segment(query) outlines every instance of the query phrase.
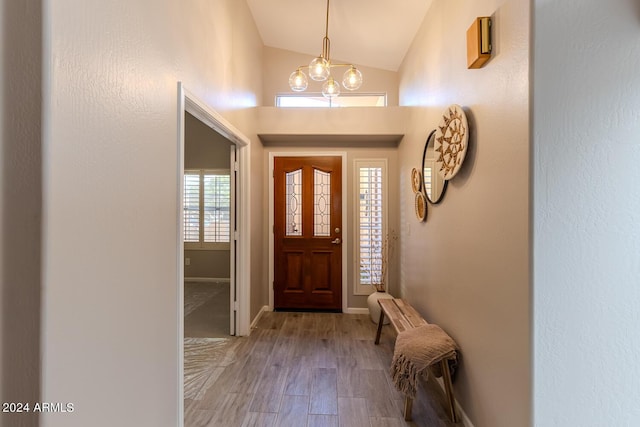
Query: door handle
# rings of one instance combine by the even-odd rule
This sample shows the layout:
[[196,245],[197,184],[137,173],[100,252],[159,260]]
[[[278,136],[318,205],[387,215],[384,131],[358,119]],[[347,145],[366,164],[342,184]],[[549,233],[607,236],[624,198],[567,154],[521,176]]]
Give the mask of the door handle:
[[341,239],[339,237],[331,241],[331,243],[337,245],[341,243]]

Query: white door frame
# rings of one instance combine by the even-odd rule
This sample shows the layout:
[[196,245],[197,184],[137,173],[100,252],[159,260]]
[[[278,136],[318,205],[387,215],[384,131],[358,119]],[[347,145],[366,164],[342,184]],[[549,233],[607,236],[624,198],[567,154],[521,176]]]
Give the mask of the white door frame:
[[269,310],[273,311],[274,307],[274,291],[273,287],[274,279],[274,237],[273,233],[274,227],[274,165],[275,157],[305,157],[336,156],[342,158],[342,230],[341,234],[342,244],[342,310],[345,314],[348,310],[347,262],[348,232],[347,209],[347,152],[319,151],[302,151],[292,152],[289,151],[285,152],[269,152],[269,230],[271,230],[269,236]]
[[250,262],[250,178],[249,171],[251,140],[207,104],[185,88],[183,82],[178,82],[178,133],[177,198],[176,204],[178,221],[177,228],[177,265],[178,275],[177,280],[178,344],[178,391],[179,425],[183,426],[184,412],[183,404],[184,396],[184,254],[183,231],[183,195],[185,135],[185,111],[189,113],[226,138],[236,146],[238,175],[237,181],[236,204],[238,211],[236,226],[239,232],[231,238],[231,250],[235,249],[238,262],[235,267],[236,275],[236,335],[245,336],[250,334]]

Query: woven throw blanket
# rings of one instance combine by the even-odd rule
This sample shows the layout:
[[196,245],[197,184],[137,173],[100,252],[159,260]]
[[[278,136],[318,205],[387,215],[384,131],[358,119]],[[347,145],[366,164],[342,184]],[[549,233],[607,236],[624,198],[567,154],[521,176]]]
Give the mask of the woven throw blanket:
[[438,326],[434,324],[428,324],[409,330],[401,332],[396,339],[394,354],[391,367],[391,376],[397,390],[413,398],[416,396],[419,376],[428,374],[427,368],[431,365],[439,362],[444,359],[456,359],[456,352],[457,346],[453,339]]

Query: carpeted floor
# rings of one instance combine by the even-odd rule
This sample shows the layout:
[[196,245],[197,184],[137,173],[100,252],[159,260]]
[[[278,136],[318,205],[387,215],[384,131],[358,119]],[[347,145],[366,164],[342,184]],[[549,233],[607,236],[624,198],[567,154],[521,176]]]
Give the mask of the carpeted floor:
[[185,313],[184,326],[184,334],[185,338],[229,338],[230,309],[230,284],[222,282],[185,282],[184,295],[184,309]]

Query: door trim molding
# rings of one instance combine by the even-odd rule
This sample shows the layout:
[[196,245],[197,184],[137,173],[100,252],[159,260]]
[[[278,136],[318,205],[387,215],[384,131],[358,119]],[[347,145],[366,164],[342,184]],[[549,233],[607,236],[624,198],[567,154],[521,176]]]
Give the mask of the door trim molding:
[[315,148],[308,151],[297,151],[269,152],[269,194],[268,198],[269,202],[269,247],[268,251],[269,259],[268,263],[269,271],[268,285],[269,293],[269,310],[273,312],[274,306],[274,292],[273,288],[274,276],[274,198],[274,161],[275,157],[308,157],[331,156],[341,157],[342,161],[342,237],[343,244],[342,257],[342,310],[345,314],[348,310],[347,261],[347,250],[349,239],[347,217],[347,152],[343,151],[323,151]]

